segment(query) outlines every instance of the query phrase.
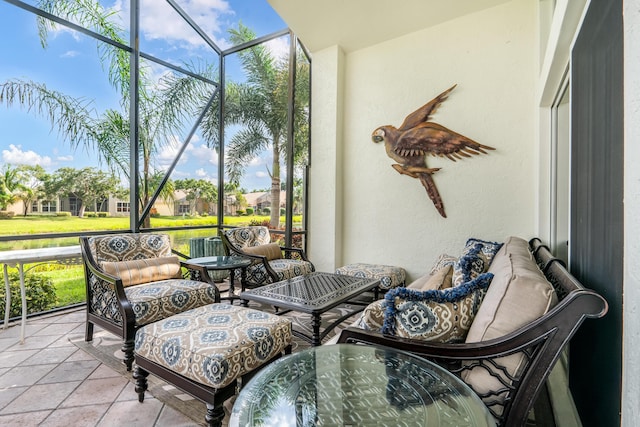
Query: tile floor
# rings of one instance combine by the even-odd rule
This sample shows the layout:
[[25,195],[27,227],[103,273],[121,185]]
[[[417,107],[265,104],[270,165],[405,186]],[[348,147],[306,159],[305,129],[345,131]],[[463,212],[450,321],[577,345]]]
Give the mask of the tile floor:
[[[95,426],[146,426],[162,427],[193,426],[198,425],[177,411],[155,399],[147,391],[143,404],[138,403],[133,383],[71,343],[71,339],[83,339],[85,314],[82,308],[59,313],[28,319],[26,329],[26,339],[24,344],[19,343],[20,328],[19,323],[10,324],[6,330],[0,329],[0,426],[62,426],[66,427]],[[96,334],[102,332],[96,326]]]

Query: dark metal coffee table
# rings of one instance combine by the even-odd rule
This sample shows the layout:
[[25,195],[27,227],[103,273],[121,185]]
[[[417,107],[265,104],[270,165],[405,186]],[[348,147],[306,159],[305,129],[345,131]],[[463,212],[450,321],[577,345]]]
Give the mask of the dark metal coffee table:
[[294,329],[293,334],[309,342],[314,346],[320,345],[323,338],[336,326],[355,313],[362,310],[364,306],[358,308],[345,314],[325,328],[321,333],[320,328],[322,314],[335,307],[351,300],[355,297],[378,286],[380,280],[317,272],[271,284],[241,293],[240,298],[246,301],[254,301],[268,305],[304,313],[311,315],[313,334],[310,336]]

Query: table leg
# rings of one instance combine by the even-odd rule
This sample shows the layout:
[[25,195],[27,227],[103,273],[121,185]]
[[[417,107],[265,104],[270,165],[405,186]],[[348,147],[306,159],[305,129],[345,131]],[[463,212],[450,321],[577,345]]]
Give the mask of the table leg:
[[[246,267],[242,267],[244,268],[241,268],[241,292],[243,292],[246,290],[247,282],[247,274]],[[248,307],[248,300],[241,299],[241,305],[245,307]]]
[[24,267],[22,263],[19,263],[18,266],[19,270],[20,282],[21,293],[22,305],[22,317],[21,322],[20,343],[24,345],[25,337],[25,332],[27,313],[26,291],[25,287],[24,276]]
[[241,268],[241,290],[243,293],[246,289],[247,283],[247,271],[246,267],[242,267],[244,268]]
[[233,301],[233,299],[235,291],[235,273],[236,269],[235,268],[231,268],[230,270],[229,268],[230,273],[229,282],[229,290],[228,292],[230,300]]
[[312,317],[312,331],[313,329],[311,342],[312,346],[319,346],[321,343],[320,336],[320,332],[321,318],[320,314],[313,314]]
[[4,323],[3,325],[3,329],[6,329],[8,326],[11,302],[11,292],[9,279],[8,274],[8,267],[5,263],[3,267],[4,271],[5,291],[6,298]]

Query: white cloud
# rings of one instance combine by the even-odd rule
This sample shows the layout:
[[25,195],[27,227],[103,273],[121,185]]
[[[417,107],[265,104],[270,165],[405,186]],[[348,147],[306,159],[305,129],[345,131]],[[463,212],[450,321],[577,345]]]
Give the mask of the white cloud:
[[74,157],[71,155],[67,155],[65,156],[60,156],[56,157],[56,160],[62,162],[70,162],[74,160]]
[[[176,157],[181,146],[181,144],[175,135],[168,143],[159,148],[158,152],[155,158],[157,163],[156,167],[160,170],[167,170],[172,163]],[[188,147],[180,158],[179,163],[183,164],[189,160]]]
[[267,178],[269,176],[266,172],[262,171],[257,171],[255,174],[256,177],[261,178]]
[[267,163],[267,159],[257,156],[256,156],[249,161],[249,166],[252,167],[259,166],[263,165]]
[[2,158],[5,163],[33,165],[39,165],[43,167],[51,166],[51,158],[47,156],[42,156],[31,150],[25,151],[22,150],[21,145],[17,145],[9,144],[9,150],[2,150]]
[[[163,40],[171,44],[178,45],[185,48],[203,47],[207,44],[167,2],[155,0],[140,0],[140,29],[147,40]],[[210,38],[223,49],[227,47],[228,43],[216,37],[222,32],[222,16],[235,14],[226,0],[184,0],[179,2],[179,5]],[[121,11],[121,16],[128,16],[130,3],[119,0],[114,3],[114,9]]]
[[204,144],[196,145],[190,144],[191,147],[190,152],[193,156],[195,161],[199,165],[203,166],[208,165],[208,166],[212,165],[217,166],[218,164],[218,154],[214,149],[209,148]]
[[279,37],[277,38],[266,42],[266,46],[275,59],[280,60],[287,59],[289,54],[289,37]]
[[195,175],[198,177],[202,178],[207,176],[208,175],[206,171],[202,168],[195,170]]
[[60,55],[60,57],[65,58],[72,58],[77,56],[80,55],[80,52],[74,50],[70,50],[64,53],[65,54]]

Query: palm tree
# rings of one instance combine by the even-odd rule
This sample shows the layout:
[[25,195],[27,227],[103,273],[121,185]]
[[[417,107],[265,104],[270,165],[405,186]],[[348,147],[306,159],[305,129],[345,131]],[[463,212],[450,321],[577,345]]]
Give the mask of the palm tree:
[[[268,170],[271,180],[271,204],[270,227],[275,228],[279,226],[280,213],[281,163],[285,158],[286,151],[288,98],[288,86],[289,76],[288,61],[278,61],[263,43],[238,52],[240,60],[247,77],[247,82],[227,88],[226,106],[237,105],[224,118],[231,123],[241,124],[242,128],[232,136],[226,158],[226,169],[231,182],[238,182],[250,160],[267,149],[271,149],[273,156],[272,165]],[[294,106],[294,157],[298,164],[307,152],[301,148],[306,147],[308,108],[308,64],[300,60],[296,65],[297,70],[296,102]],[[230,40],[235,46],[256,39],[255,33],[240,23],[237,29],[230,30]]]
[[16,192],[21,189],[20,177],[18,169],[12,168],[10,164],[5,164],[0,172],[0,210],[6,210],[9,205],[15,203],[18,199]]
[[[130,132],[128,115],[110,109],[100,114],[95,111],[91,101],[75,98],[47,87],[42,83],[12,79],[0,84],[0,102],[10,107],[16,104],[47,118],[58,131],[60,137],[68,141],[74,150],[81,144],[87,149],[94,149],[98,154],[98,158],[114,171],[126,178],[131,179],[130,160]],[[156,86],[146,77],[145,68],[141,66],[139,92],[139,143],[140,162],[138,199],[142,209],[147,206],[156,187],[161,182],[160,173],[152,167],[153,157],[160,148],[169,142],[172,136],[180,131],[190,109],[191,100],[184,97],[181,89],[160,84]],[[125,45],[124,30],[117,24],[111,11],[105,10],[98,1],[88,0],[80,2],[72,0],[42,0],[38,4],[43,10],[70,21],[76,22],[118,43]],[[129,95],[129,79],[130,69],[128,52],[106,43],[98,43],[101,60],[108,69],[109,81],[120,93],[122,106],[126,111]],[[38,18],[39,34],[42,46],[46,48],[49,31],[55,28],[56,24],[43,18]],[[166,200],[174,200],[166,185],[160,197]],[[150,219],[147,215],[143,220],[143,227],[150,227]]]

